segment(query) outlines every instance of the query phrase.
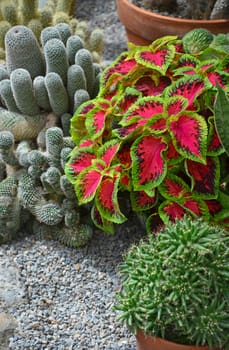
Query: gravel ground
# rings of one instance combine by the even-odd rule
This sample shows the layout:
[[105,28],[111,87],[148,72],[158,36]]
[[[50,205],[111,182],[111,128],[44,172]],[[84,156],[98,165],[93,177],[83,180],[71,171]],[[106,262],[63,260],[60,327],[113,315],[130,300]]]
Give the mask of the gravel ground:
[[19,281],[24,288],[24,295],[21,303],[13,306],[9,306],[7,312],[14,316],[19,323],[20,327],[10,342],[10,349],[21,350],[29,349],[34,350],[64,350],[77,349],[84,350],[91,349],[98,350],[102,349],[111,350],[132,350],[136,348],[134,336],[123,326],[117,320],[117,313],[112,309],[115,302],[115,295],[120,286],[119,264],[121,263],[123,255],[132,244],[137,242],[144,236],[133,225],[132,229],[126,230],[122,229],[114,235],[108,235],[97,230],[88,246],[78,249],[68,248],[54,241],[41,241],[35,236],[30,236],[7,245],[1,245],[1,254],[5,254],[19,269]]
[[[135,242],[139,241],[143,234],[133,224],[132,229],[127,230],[123,228],[113,236],[107,235],[99,231],[95,232],[89,245],[83,248],[77,249],[68,248],[54,241],[44,241],[35,236],[28,236],[0,247],[0,257],[4,257],[17,266],[19,273],[19,282],[22,287],[24,295],[19,304],[8,305],[4,311],[14,316],[19,323],[19,327],[14,336],[10,341],[10,350],[67,350],[74,349],[85,350],[89,349],[100,350],[132,350],[136,348],[134,336],[116,320],[117,315],[113,308],[116,292],[120,287],[119,265],[122,260],[123,253]],[[88,20],[91,28],[99,27],[104,29],[105,41],[103,60],[108,63],[115,59],[126,47],[126,38],[124,30],[117,17],[115,0],[77,0],[75,14],[78,19]]]
[[78,19],[83,20],[88,20],[90,29],[98,27],[104,30],[104,45],[103,60],[109,63],[115,59],[121,52],[127,50],[126,37],[125,31],[123,26],[120,22],[116,10],[116,4],[115,0],[77,0],[75,10],[75,15]]

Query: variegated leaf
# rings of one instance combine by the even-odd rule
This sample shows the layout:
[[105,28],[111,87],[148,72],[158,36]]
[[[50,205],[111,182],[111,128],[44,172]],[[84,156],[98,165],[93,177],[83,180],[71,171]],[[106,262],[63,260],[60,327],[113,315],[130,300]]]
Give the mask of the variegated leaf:
[[156,51],[149,47],[148,49],[140,50],[135,54],[135,58],[137,62],[151,69],[153,69],[160,72],[161,74],[165,74],[165,73],[172,61],[174,57],[175,53],[175,47],[171,45],[168,45],[161,48],[157,48]]
[[77,178],[74,185],[75,185],[75,190],[79,203],[80,204],[84,204],[89,202],[93,199],[102,180],[103,176],[101,169],[97,169],[99,168],[94,165],[89,167],[88,167],[82,171],[80,173],[77,177]]
[[100,213],[101,217],[107,220],[115,223],[119,223],[119,224],[124,222],[127,220],[125,216],[121,213],[119,206],[117,197],[119,181],[120,180],[120,176],[115,175],[112,177],[108,176],[104,176],[99,186],[97,193],[96,192],[95,203],[97,208]]
[[206,157],[206,164],[201,164],[190,160],[186,160],[186,165],[187,173],[191,178],[192,186],[192,190],[201,198],[208,199],[212,199],[217,197],[219,185],[220,173],[219,159],[216,157]]
[[138,191],[142,190],[149,194],[153,193],[153,189],[160,184],[163,180],[166,174],[167,168],[166,163],[163,158],[162,153],[167,149],[167,145],[162,137],[158,137],[151,135],[143,135],[136,140],[133,144],[131,148],[131,156],[133,163],[132,171],[133,183],[134,189]]
[[65,172],[68,178],[71,183],[75,183],[76,179],[76,177],[81,171],[90,166],[91,166],[92,160],[96,158],[96,153],[94,149],[87,147],[79,148],[77,147],[71,152],[69,161],[66,163],[65,168]]
[[151,208],[155,205],[157,201],[157,197],[154,190],[154,194],[153,196],[149,196],[148,194],[143,191],[131,191],[131,201],[132,207],[134,211],[143,211],[147,210]]
[[175,147],[178,152],[185,157],[196,161],[201,163],[205,163],[206,154],[207,148],[207,125],[205,119],[201,116],[196,113],[189,112],[185,112],[176,116],[170,117],[169,122],[169,130]]

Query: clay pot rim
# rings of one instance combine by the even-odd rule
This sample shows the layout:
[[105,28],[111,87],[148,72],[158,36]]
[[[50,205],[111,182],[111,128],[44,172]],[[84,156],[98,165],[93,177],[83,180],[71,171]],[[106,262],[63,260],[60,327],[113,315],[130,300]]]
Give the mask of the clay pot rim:
[[188,19],[176,17],[167,16],[161,15],[151,11],[148,11],[133,4],[127,0],[121,0],[125,3],[127,3],[130,8],[132,8],[133,11],[137,11],[151,18],[156,18],[160,20],[161,19],[168,21],[172,23],[174,22],[182,24],[185,23],[191,23],[201,27],[201,25],[210,24],[228,23],[229,25],[229,19],[218,19],[210,20],[212,19],[206,20],[202,20]]
[[181,349],[185,349],[187,350],[195,348],[201,350],[209,350],[209,347],[205,345],[203,346],[190,345],[178,343],[170,340],[165,339],[167,338],[163,338],[156,336],[156,337],[149,335],[151,334],[146,334],[142,331],[144,330],[139,329],[136,334],[135,336],[138,341],[140,341],[145,338],[151,338],[151,341],[156,343],[163,344],[167,346],[169,346],[173,345],[174,348]]

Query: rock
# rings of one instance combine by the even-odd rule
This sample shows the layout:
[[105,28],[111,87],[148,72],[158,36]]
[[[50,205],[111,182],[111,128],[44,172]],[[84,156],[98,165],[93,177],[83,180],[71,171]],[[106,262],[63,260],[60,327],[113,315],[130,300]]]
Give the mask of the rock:
[[5,255],[1,256],[0,257],[0,312],[2,311],[6,311],[7,307],[11,306],[12,305],[20,303],[24,295],[24,289],[20,281],[19,280],[19,273],[17,265]]
[[15,318],[8,314],[4,313],[0,313],[0,350],[8,350],[9,348],[9,338],[13,336],[15,330],[18,326],[18,324],[15,319]]

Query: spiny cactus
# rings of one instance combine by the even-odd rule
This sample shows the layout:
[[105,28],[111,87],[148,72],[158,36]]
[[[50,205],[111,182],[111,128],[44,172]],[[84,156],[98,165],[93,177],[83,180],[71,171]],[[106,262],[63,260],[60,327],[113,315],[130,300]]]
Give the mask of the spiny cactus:
[[[43,232],[48,232],[52,239],[57,239],[64,244],[76,247],[85,245],[92,235],[92,231],[89,225],[82,222],[84,213],[80,211],[74,193],[73,187],[69,182],[64,172],[64,167],[69,154],[74,146],[70,138],[64,137],[62,129],[57,127],[51,127],[45,133],[45,149],[35,148],[39,145],[31,141],[21,141],[14,150],[14,138],[12,133],[8,132],[0,132],[0,155],[5,159],[7,166],[11,165],[14,170],[7,178],[0,182],[0,222],[4,223],[4,230],[8,219],[9,212],[15,210],[17,203],[17,217],[20,218],[19,212],[23,208],[27,210],[29,214],[27,215],[34,223],[33,227]],[[10,239],[9,234],[2,239],[3,233],[0,230],[0,238],[3,241]],[[17,223],[17,231],[21,228],[19,220]],[[4,208],[4,201],[8,204]],[[16,226],[13,232],[16,233]],[[12,193],[8,190],[11,188]]]
[[[64,43],[65,43],[69,34],[68,24],[71,30],[71,35],[79,33],[84,39],[84,46],[90,51],[90,44],[88,45],[90,39],[90,35],[93,31],[90,34],[88,23],[84,21],[79,21],[75,18],[71,17],[74,11],[75,0],[52,0],[46,1],[45,6],[39,9],[38,0],[20,0],[16,1],[10,0],[1,0],[0,9],[0,43],[1,55],[4,60],[5,55],[4,48],[4,40],[6,33],[12,26],[21,25],[29,27],[33,32],[38,40],[39,42],[41,31],[47,27],[58,25]],[[99,61],[101,54],[100,49],[103,38],[101,40],[98,44],[93,46],[93,51],[98,52],[92,55]],[[64,22],[67,26],[63,26]]]
[[38,42],[35,36],[32,31],[27,27],[21,25],[19,26],[15,26],[8,30],[5,37],[6,61],[7,69],[9,73],[10,73],[17,68],[23,68],[27,70],[30,74],[32,79],[38,75],[44,75],[45,71],[44,59]]
[[16,104],[22,114],[32,115],[36,115],[40,113],[39,107],[35,99],[33,92],[32,84],[32,80],[30,75],[28,71],[22,68],[18,68],[13,71],[10,76],[10,80],[13,94]]
[[[75,35],[65,36],[66,46],[64,45],[57,27],[53,27],[45,28],[41,33],[41,42],[45,43],[41,48],[33,33],[30,29],[24,26],[15,26],[8,31],[6,37],[6,69],[1,67],[3,82],[0,87],[0,96],[3,106],[10,111],[23,114],[27,116],[38,115],[44,112],[53,112],[58,117],[66,123],[66,116],[61,119],[62,114],[72,114],[77,106],[88,97],[93,98],[98,92],[99,87],[98,84],[101,68],[98,64],[93,62],[93,58],[91,52],[83,47],[83,43],[80,37]],[[30,54],[31,50],[36,53],[37,52],[36,58]],[[85,90],[82,97],[82,91],[75,95],[78,90]],[[22,60],[24,52],[27,60]],[[68,24],[63,24],[64,30]],[[15,37],[15,43],[12,41]]]
[[4,130],[12,132],[14,136],[15,141],[19,141],[24,139],[28,139],[35,138],[45,125],[46,124],[47,114],[40,114],[32,117],[27,115],[25,115],[18,113],[9,111],[3,108],[0,108],[0,131],[4,131]]
[[68,61],[66,51],[64,44],[60,39],[55,39],[55,38],[47,41],[44,47],[44,51],[46,66],[46,73],[54,72],[58,74],[61,78],[64,84],[66,84],[67,80]]
[[[98,63],[93,62],[92,53],[83,47],[84,41],[75,35],[69,35],[70,26],[65,24],[42,30],[40,44],[31,30],[24,26],[15,26],[8,31],[14,34],[6,37],[6,64],[0,66],[0,98],[2,106],[0,110],[0,182],[4,188],[6,178],[11,177],[15,180],[16,193],[11,202],[11,209],[19,209],[15,215],[19,220],[13,230],[15,235],[22,229],[22,225],[29,225],[29,230],[35,227],[43,232],[48,232],[52,239],[56,239],[65,244],[77,247],[86,244],[93,232],[88,224],[88,212],[78,207],[73,188],[64,173],[64,168],[74,144],[69,136],[70,120],[76,106],[96,95],[98,91],[97,81],[100,75],[101,67]],[[7,218],[2,214],[1,222],[4,228],[9,224]],[[32,54],[27,56],[32,47],[39,51],[36,58]],[[8,240],[12,238],[6,229],[6,233],[2,241]],[[20,50],[25,50],[26,54],[21,61]],[[0,194],[0,203],[4,203],[4,196]],[[16,35],[16,42],[12,43],[14,35]],[[71,49],[71,42],[77,44]],[[26,41],[33,42],[30,47]],[[12,49],[16,44],[16,52]]]
[[0,244],[8,241],[13,239],[20,227],[20,206],[19,201],[17,195],[17,179],[13,176],[9,176],[0,182]]

